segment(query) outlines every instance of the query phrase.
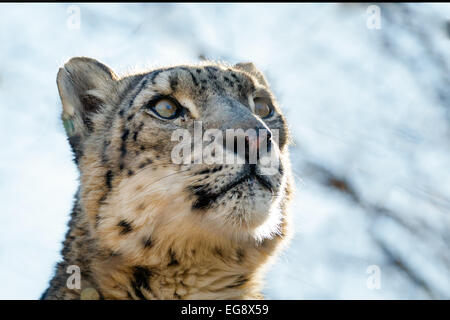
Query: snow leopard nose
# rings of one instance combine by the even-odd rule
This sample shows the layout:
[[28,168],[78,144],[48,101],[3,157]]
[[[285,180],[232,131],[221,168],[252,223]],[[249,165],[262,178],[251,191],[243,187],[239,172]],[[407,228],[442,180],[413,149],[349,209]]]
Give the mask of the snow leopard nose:
[[264,155],[262,153],[270,151],[271,147],[271,138],[272,136],[270,130],[265,129],[261,129],[255,130],[256,134],[251,134],[245,135],[245,154],[244,158],[246,163],[255,164],[256,163],[252,163],[251,158],[252,153],[255,153],[256,157],[256,162],[259,161],[260,157]]
[[[271,150],[272,144],[272,135],[269,129],[263,128],[255,128],[254,130],[238,131],[233,137],[233,141],[225,141],[225,147],[232,150],[236,154],[245,160],[245,164],[257,164],[261,157]],[[231,137],[227,137],[228,140]]]
[[257,164],[260,158],[267,152],[271,150],[272,144],[272,133],[268,126],[247,107],[235,99],[223,96],[221,97],[215,97],[210,101],[211,111],[209,111],[217,117],[209,124],[211,127],[218,126],[223,133],[223,148],[238,155],[240,158],[245,159],[245,163],[253,164]]

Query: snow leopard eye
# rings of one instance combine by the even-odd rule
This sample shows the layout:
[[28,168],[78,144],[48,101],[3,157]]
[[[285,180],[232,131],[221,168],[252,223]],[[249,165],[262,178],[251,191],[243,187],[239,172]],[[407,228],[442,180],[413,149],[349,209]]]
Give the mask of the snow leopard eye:
[[255,98],[254,100],[255,110],[255,114],[256,114],[263,119],[268,118],[273,115],[273,109],[266,99],[262,98]]
[[164,119],[173,119],[179,116],[180,114],[181,108],[172,100],[167,98],[163,98],[156,101],[150,105],[150,109],[158,116]]

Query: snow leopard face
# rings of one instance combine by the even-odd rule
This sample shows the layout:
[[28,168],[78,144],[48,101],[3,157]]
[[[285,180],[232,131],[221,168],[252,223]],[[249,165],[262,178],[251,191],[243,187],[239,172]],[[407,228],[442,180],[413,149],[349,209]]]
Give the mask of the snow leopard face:
[[[92,229],[116,249],[132,249],[132,244],[154,244],[161,238],[210,236],[268,238],[278,233],[282,218],[280,209],[285,197],[290,171],[287,147],[289,139],[286,121],[263,75],[250,63],[231,66],[214,63],[168,67],[120,77],[100,62],[87,58],[73,58],[58,73],[58,85],[63,105],[63,119],[81,176],[80,197]],[[264,170],[269,161],[272,169],[269,174]],[[227,131],[234,130],[234,136],[226,136]],[[120,241],[121,237],[127,237],[128,241]]]

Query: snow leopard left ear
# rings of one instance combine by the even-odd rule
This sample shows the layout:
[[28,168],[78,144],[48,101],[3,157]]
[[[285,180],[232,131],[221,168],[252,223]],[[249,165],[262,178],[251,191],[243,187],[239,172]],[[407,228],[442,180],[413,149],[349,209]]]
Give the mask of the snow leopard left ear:
[[81,153],[83,143],[86,138],[94,129],[93,116],[101,111],[103,107],[106,103],[114,103],[116,94],[116,83],[118,78],[110,68],[94,59],[83,57],[76,57],[69,60],[59,71],[57,77],[57,84],[63,108],[62,117],[63,123],[75,156],[76,163]]
[[269,87],[268,83],[265,77],[255,66],[252,62],[247,62],[245,63],[239,63],[234,66],[236,68],[246,72],[256,77],[259,83],[264,86]]

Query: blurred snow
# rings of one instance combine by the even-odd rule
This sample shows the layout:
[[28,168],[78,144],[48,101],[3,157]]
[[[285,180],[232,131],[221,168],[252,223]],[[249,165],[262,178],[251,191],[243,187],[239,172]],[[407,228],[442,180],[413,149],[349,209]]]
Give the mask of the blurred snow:
[[[450,37],[445,26],[450,20],[450,4],[381,4],[381,29],[367,29],[367,4],[81,4],[81,28],[74,30],[67,28],[68,4],[4,4],[0,5],[0,134],[3,140],[0,156],[0,299],[37,299],[45,288],[58,258],[77,184],[78,175],[59,119],[60,107],[55,81],[57,68],[70,57],[82,55],[97,58],[121,73],[136,67],[198,61],[199,55],[231,62],[252,61],[265,72],[289,120],[295,141],[291,150],[298,188],[293,207],[296,234],[289,247],[268,272],[265,291],[267,297],[274,299],[450,299],[450,72]],[[381,270],[381,288],[373,291],[367,287],[367,267],[377,265]]]

